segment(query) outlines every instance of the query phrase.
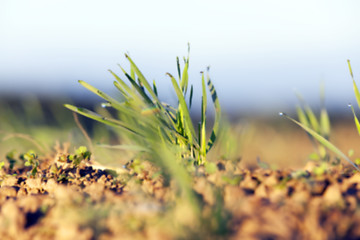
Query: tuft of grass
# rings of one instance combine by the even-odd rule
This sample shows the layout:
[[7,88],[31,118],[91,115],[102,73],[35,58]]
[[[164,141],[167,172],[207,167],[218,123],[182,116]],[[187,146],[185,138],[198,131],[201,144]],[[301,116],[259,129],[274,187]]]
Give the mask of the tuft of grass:
[[[115,77],[114,85],[121,95],[121,101],[110,96],[87,83],[80,80],[79,83],[92,92],[103,98],[106,102],[101,106],[114,108],[117,112],[116,117],[104,116],[86,109],[67,104],[64,106],[69,109],[84,116],[113,127],[122,130],[123,139],[127,139],[132,149],[140,149],[144,152],[154,153],[154,149],[152,145],[152,140],[157,145],[165,144],[170,149],[178,148],[178,157],[185,159],[192,158],[195,164],[200,165],[205,164],[207,154],[213,146],[219,133],[219,129],[221,113],[221,109],[218,97],[216,91],[208,74],[205,81],[205,75],[202,71],[202,91],[201,120],[196,128],[194,125],[190,113],[193,95],[193,86],[188,93],[189,79],[188,75],[189,61],[189,55],[184,61],[184,67],[181,71],[179,59],[177,57],[178,75],[178,79],[167,72],[178,100],[178,105],[174,107],[160,101],[155,81],[151,86],[137,66],[129,56],[125,55],[130,64],[130,72],[125,71],[120,65],[121,69],[128,81],[129,85],[121,78],[112,71],[109,72]],[[207,97],[206,84],[210,92],[215,111],[215,121],[209,139],[207,139],[206,129],[208,128],[206,115],[207,113]]]
[[[321,107],[320,114],[321,115],[317,116],[312,109],[305,101],[299,93],[296,94],[299,100],[299,104],[296,108],[297,115],[298,117],[298,121],[303,125],[311,129],[321,136],[327,140],[329,140],[330,135],[331,131],[331,126],[329,116],[325,106],[324,86],[322,84],[321,91]],[[315,139],[310,133],[308,135],[316,151],[310,155],[310,159],[314,160],[329,161],[330,159],[330,155],[327,148],[322,144]]]
[[[188,55],[184,60],[184,65],[181,70],[179,58],[177,58],[177,79],[170,73],[166,74],[171,82],[177,98],[177,106],[172,106],[160,100],[155,80],[151,85],[128,54],[124,55],[131,65],[128,72],[119,65],[127,81],[123,80],[120,76],[109,70],[115,79],[114,84],[120,95],[118,98],[112,97],[80,79],[80,84],[106,101],[102,106],[114,110],[114,114],[102,114],[65,103],[65,107],[77,113],[112,127],[118,129],[124,144],[113,148],[136,151],[140,157],[145,158],[161,168],[165,178],[175,180],[182,193],[192,207],[195,214],[200,217],[200,211],[198,200],[191,187],[191,177],[187,170],[189,160],[193,166],[206,165],[208,152],[212,149],[219,134],[219,130],[221,114],[221,109],[217,93],[211,80],[209,74],[201,73],[202,90],[201,119],[197,126],[193,124],[190,112],[193,99],[193,85],[189,86],[189,50]],[[215,110],[215,120],[208,139],[206,130],[209,129],[207,118],[207,91],[207,87]]]
[[[284,113],[280,112],[279,115],[283,116],[298,125],[302,128],[313,138],[317,141],[324,147],[328,149],[334,153],[341,158],[345,159],[349,163],[357,170],[360,171],[360,169],[357,164],[350,160],[348,156],[342,152],[342,151],[329,141],[327,133],[327,130],[330,134],[330,125],[328,121],[327,113],[322,112],[324,120],[320,123],[324,124],[323,129],[319,128],[319,126],[315,124],[312,124],[306,121],[308,118],[311,122],[310,118],[313,122],[317,121],[316,116],[314,119],[312,112],[308,112],[306,119],[306,114],[304,112],[300,112],[299,119],[299,122]],[[353,83],[353,87],[358,106],[360,109],[360,93],[354,78],[350,62],[350,60],[347,60],[350,73]],[[349,105],[353,114],[356,127],[360,136],[360,124],[353,107],[350,103]]]

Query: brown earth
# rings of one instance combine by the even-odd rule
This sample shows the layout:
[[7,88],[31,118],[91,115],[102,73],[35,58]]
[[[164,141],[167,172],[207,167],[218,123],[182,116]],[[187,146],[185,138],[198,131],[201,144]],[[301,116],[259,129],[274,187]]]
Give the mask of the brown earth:
[[225,161],[218,161],[216,170],[210,174],[200,167],[193,175],[193,188],[199,200],[200,216],[196,216],[187,202],[177,197],[176,184],[172,182],[167,183],[164,178],[156,174],[158,170],[146,161],[137,167],[131,167],[117,174],[113,171],[97,169],[84,161],[77,167],[70,161],[60,161],[67,153],[58,149],[56,156],[40,158],[40,165],[35,176],[28,175],[31,168],[19,165],[10,170],[6,164],[1,171],[0,204],[0,239],[182,239],[360,239],[360,174],[342,165],[330,166],[324,171],[319,171],[319,167],[312,163],[307,164],[305,169],[296,171],[290,170],[251,169],[243,168],[237,162]]

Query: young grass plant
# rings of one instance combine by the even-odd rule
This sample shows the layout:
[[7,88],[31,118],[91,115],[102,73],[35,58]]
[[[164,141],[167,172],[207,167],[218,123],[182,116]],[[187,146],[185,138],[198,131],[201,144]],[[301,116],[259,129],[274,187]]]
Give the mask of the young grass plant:
[[[196,133],[194,124],[190,115],[190,111],[193,95],[193,87],[191,86],[189,97],[188,94],[188,77],[189,57],[183,61],[185,65],[181,75],[179,59],[177,61],[179,79],[177,80],[169,73],[166,74],[169,76],[178,99],[178,106],[175,108],[159,100],[155,82],[151,86],[139,69],[128,55],[125,55],[130,63],[130,74],[119,66],[130,83],[130,87],[117,75],[114,72],[110,71],[117,81],[114,84],[121,94],[123,100],[119,101],[85,82],[80,80],[79,83],[89,90],[100,96],[107,101],[103,106],[112,107],[118,111],[118,118],[113,118],[105,117],[86,109],[66,104],[66,107],[75,112],[100,122],[122,130],[127,139],[132,140],[130,145],[136,145],[136,148],[140,149],[145,152],[152,152],[151,145],[145,136],[157,136],[159,143],[164,142],[170,146],[181,148],[181,157],[186,158],[190,157],[194,159],[196,164],[200,165],[206,163],[206,156],[212,147],[218,135],[221,112],[219,101],[214,87],[208,75],[207,78],[207,85],[210,91],[215,110],[215,121],[210,138],[206,140],[206,122],[207,102],[206,85],[204,73],[202,73],[202,93],[201,120],[198,127],[198,136]],[[124,145],[120,148],[125,148],[134,149],[135,146],[126,146]]]
[[[115,99],[80,79],[79,83],[92,92],[103,98],[106,102],[102,106],[115,108],[117,117],[105,116],[83,108],[67,104],[64,106],[77,113],[120,130],[122,139],[127,140],[126,144],[116,146],[120,149],[141,152],[151,161],[161,168],[165,176],[169,176],[177,182],[182,191],[193,204],[195,211],[198,207],[190,186],[190,177],[184,167],[178,166],[188,164],[189,160],[194,165],[202,165],[207,163],[206,158],[207,154],[213,146],[219,132],[221,110],[218,97],[209,75],[202,74],[202,91],[201,120],[198,126],[198,135],[190,114],[193,97],[193,85],[188,90],[189,82],[188,70],[189,66],[189,55],[184,60],[184,66],[181,71],[179,57],[177,61],[178,79],[167,72],[178,100],[178,104],[174,107],[160,101],[155,81],[151,85],[130,57],[126,53],[126,57],[130,64],[130,72],[125,71],[120,65],[121,69],[129,83],[129,85],[119,76],[110,70],[115,79],[114,85],[121,95],[121,100]],[[211,94],[211,98],[215,109],[215,120],[210,137],[206,139],[207,122],[206,118],[207,106],[207,97],[206,84]]]
[[[316,140],[322,145],[334,153],[338,156],[344,159],[353,166],[356,170],[360,171],[360,169],[355,163],[351,161],[347,155],[342,152],[342,151],[329,141],[326,134],[325,134],[327,130],[330,130],[330,124],[327,128],[327,120],[323,120],[325,125],[324,131],[317,131],[319,129],[308,123],[304,120],[304,116],[299,117],[299,122],[284,113],[280,112],[280,115],[285,117],[301,127],[312,137]],[[359,108],[360,108],[360,93],[357,86],[353,76],[352,68],[351,67],[349,59],[348,62],[349,70],[353,81],[353,85],[354,91]],[[353,113],[356,127],[360,136],[360,125],[359,121],[351,104],[349,104]],[[327,114],[322,112],[323,118],[328,119]],[[310,118],[312,115],[310,112]],[[309,118],[309,112],[308,115]]]
[[[320,115],[318,118],[312,109],[304,100],[300,94],[297,94],[300,104],[296,107],[296,111],[298,116],[299,122],[303,125],[313,130],[327,140],[329,140],[331,129],[330,121],[324,102],[325,97],[324,96],[324,88],[322,85],[321,92],[321,106]],[[309,157],[313,160],[330,161],[330,155],[327,149],[324,145],[320,143],[310,134],[308,135],[315,148],[316,152],[312,153]]]

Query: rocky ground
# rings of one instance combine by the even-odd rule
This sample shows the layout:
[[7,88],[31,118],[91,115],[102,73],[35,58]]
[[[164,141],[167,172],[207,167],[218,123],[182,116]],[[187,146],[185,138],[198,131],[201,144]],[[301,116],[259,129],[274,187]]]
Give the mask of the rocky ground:
[[360,239],[360,174],[343,165],[319,167],[311,162],[302,170],[275,170],[260,168],[242,168],[238,162],[224,161],[216,161],[216,168],[209,171],[199,167],[193,174],[193,189],[199,201],[199,212],[195,214],[187,202],[179,198],[175,182],[166,181],[150,163],[130,163],[121,171],[102,169],[92,165],[87,157],[76,163],[65,149],[57,149],[53,155],[32,159],[38,161],[39,165],[24,166],[19,159],[11,168],[7,162],[2,168],[0,175],[0,239],[184,239]]

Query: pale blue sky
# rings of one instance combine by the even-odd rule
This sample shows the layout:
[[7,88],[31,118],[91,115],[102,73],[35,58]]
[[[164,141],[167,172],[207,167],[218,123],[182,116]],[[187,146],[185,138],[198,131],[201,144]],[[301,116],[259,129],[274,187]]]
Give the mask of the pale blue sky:
[[175,57],[187,55],[187,43],[191,42],[190,65],[191,80],[197,87],[200,80],[199,72],[210,65],[212,77],[221,100],[229,109],[252,109],[256,111],[276,111],[291,108],[296,101],[293,89],[295,88],[311,101],[318,101],[320,80],[325,82],[328,105],[346,106],[349,101],[354,101],[351,82],[348,72],[346,60],[351,58],[355,77],[360,81],[360,1],[354,0],[307,0],[297,1],[287,0],[189,1],[141,0],[123,1],[107,0],[101,1],[79,0],[0,0],[0,94],[11,91],[33,93],[46,92],[50,95],[77,92],[81,96],[87,92],[76,83],[80,78],[102,89],[112,91],[112,79],[106,69],[118,71],[116,63],[127,65],[122,53],[128,52],[150,80],[155,79],[160,86],[160,94],[171,95],[167,94],[170,84],[165,72],[176,73]]

